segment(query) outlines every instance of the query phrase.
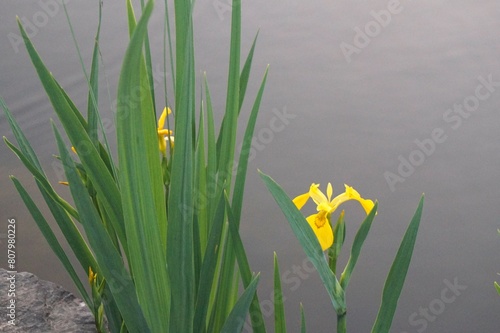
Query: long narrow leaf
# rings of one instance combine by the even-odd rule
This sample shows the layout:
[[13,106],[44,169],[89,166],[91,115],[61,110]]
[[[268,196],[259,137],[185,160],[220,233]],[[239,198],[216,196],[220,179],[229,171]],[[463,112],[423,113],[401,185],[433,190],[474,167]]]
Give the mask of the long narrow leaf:
[[261,85],[255,100],[247,125],[245,132],[241,151],[237,169],[237,173],[234,188],[234,192],[232,200],[232,206],[238,226],[240,219],[243,201],[243,197],[249,160],[249,155],[251,150],[252,140],[258,113],[267,78],[268,69],[266,69]]
[[383,289],[382,300],[377,317],[371,332],[374,333],[388,333],[390,329],[399,298],[401,293],[411,260],[418,231],[422,213],[424,201],[423,194],[416,211],[407,229],[390,270]]
[[[248,287],[252,278],[252,274],[249,264],[238,229],[237,221],[227,200],[226,203],[226,210],[228,218],[229,230],[232,242],[234,254],[237,260],[244,287]],[[266,331],[260,303],[257,294],[255,294],[250,307],[251,314],[250,318],[252,322],[253,332],[256,333],[265,333]]]
[[165,235],[166,220],[165,203],[156,129],[148,80],[142,52],[147,24],[153,9],[153,1],[149,1],[145,7],[142,15],[134,30],[123,61],[118,87],[117,128],[117,139],[120,170],[120,187],[132,276],[135,282],[137,295],[145,317],[152,331],[157,332],[168,332],[170,305],[170,289],[165,256]]
[[359,257],[361,249],[370,229],[378,207],[378,202],[376,202],[375,205],[364,221],[361,225],[357,232],[352,245],[351,252],[348,262],[341,276],[340,282],[342,289],[346,290],[350,280],[351,275],[353,271]]
[[194,318],[193,332],[204,332],[207,319],[208,307],[211,295],[218,253],[221,247],[220,243],[225,213],[225,198],[221,195],[216,211],[204,257],[201,269],[201,274],[202,278],[199,285]]
[[193,123],[195,107],[194,52],[192,18],[192,3],[188,1],[175,0],[176,34],[176,69],[175,148],[172,156],[171,179],[168,207],[167,258],[171,285],[176,287],[171,289],[172,309],[176,310],[171,319],[170,332],[192,332],[193,328],[195,295],[195,288],[194,245],[193,241],[194,225],[194,198],[197,194],[194,190],[194,180]]
[[286,320],[284,307],[282,290],[281,283],[281,279],[279,267],[278,260],[276,253],[274,253],[274,295],[275,329],[275,333],[286,333]]
[[259,278],[259,274],[252,279],[249,285],[236,303],[222,328],[221,333],[238,333],[242,330],[250,305],[255,293]]

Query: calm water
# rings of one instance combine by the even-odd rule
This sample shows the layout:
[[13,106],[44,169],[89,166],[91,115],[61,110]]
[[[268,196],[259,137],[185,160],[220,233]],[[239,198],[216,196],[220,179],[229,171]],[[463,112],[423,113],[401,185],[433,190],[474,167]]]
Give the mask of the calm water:
[[[276,251],[280,259],[290,332],[298,332],[299,302],[303,302],[309,332],[334,332],[335,317],[329,300],[316,273],[311,271],[292,232],[256,173],[257,167],[274,177],[292,196],[305,192],[311,182],[332,183],[338,192],[346,182],[367,197],[379,199],[380,209],[347,293],[350,332],[368,332],[375,318],[385,277],[406,227],[423,191],[426,195],[424,214],[410,270],[391,332],[499,332],[500,322],[500,299],[493,287],[493,280],[500,280],[500,239],[495,231],[500,227],[500,61],[500,5],[496,0],[460,1],[332,1],[262,0],[243,2],[243,47],[247,51],[258,28],[260,32],[248,97],[253,98],[266,65],[270,63],[270,75],[257,127],[253,158],[250,164],[241,232],[254,270],[262,272],[260,299],[269,301],[272,281],[272,252]],[[86,86],[61,5],[46,0],[3,3],[0,25],[0,92],[36,150],[52,182],[64,179],[51,154],[57,154],[49,121],[55,117],[23,47],[17,41],[15,14],[32,26],[32,38],[46,64],[81,109],[86,108]],[[6,219],[15,217],[18,229],[18,271],[30,271],[74,291],[72,283],[45,242],[7,176],[14,173],[33,193],[37,193],[32,178],[3,143],[0,147],[0,214],[4,232]],[[216,109],[223,110],[225,89],[230,16],[227,0],[197,0],[197,72],[207,71]],[[110,105],[116,93],[116,83],[127,38],[124,5],[105,1],[101,45],[103,58],[101,104],[105,118],[112,119]],[[96,2],[68,1],[68,8],[85,61],[89,65],[96,21]],[[150,25],[156,72],[162,74],[162,6],[159,2]],[[363,216],[360,206],[348,203],[347,208],[348,247]],[[0,134],[14,139],[2,113],[0,120]],[[114,130],[108,135],[114,145]],[[5,238],[0,249],[5,254]]]

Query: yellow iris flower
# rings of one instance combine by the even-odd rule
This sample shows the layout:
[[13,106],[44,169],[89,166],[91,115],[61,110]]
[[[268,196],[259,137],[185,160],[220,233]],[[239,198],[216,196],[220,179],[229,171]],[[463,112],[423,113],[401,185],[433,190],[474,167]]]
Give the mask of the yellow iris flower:
[[323,251],[332,246],[334,240],[334,236],[330,221],[330,216],[337,208],[341,204],[349,200],[356,200],[361,204],[367,214],[369,213],[374,206],[373,200],[363,199],[355,189],[345,184],[345,192],[332,199],[333,189],[331,183],[328,183],[326,196],[319,188],[319,184],[312,183],[308,192],[298,196],[293,201],[294,203],[299,210],[305,205],[309,198],[312,198],[316,204],[318,213],[308,216],[306,219],[316,235],[318,239]]
[[158,120],[158,127],[157,131],[159,146],[160,151],[161,151],[164,156],[166,155],[166,142],[169,141],[171,146],[171,148],[173,148],[174,142],[173,131],[172,131],[168,129],[164,129],[165,122],[167,115],[171,114],[171,112],[170,108],[165,107],[161,115]]

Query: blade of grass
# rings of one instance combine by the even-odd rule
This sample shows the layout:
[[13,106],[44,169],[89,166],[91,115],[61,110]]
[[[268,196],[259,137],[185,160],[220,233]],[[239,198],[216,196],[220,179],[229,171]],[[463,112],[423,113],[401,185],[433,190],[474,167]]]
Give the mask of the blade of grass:
[[[120,168],[120,187],[129,253],[129,261],[136,288],[138,298],[149,326],[153,332],[168,332],[170,304],[170,289],[165,254],[166,244],[165,235],[166,221],[165,202],[155,120],[146,69],[142,52],[144,40],[147,32],[147,24],[153,9],[154,2],[150,0],[145,7],[141,17],[134,29],[123,61],[118,85],[117,134],[118,155]],[[130,1],[126,1],[130,17],[134,15],[130,13]]]
[[[205,72],[204,77],[205,89],[207,117],[207,185],[207,189],[210,189],[213,193],[217,193],[216,185],[217,183],[217,167],[218,155],[217,151],[215,138],[214,119],[211,97],[207,80],[206,74]],[[212,195],[206,199],[210,200],[207,202],[208,210],[208,215],[210,218],[213,216],[214,210],[215,205],[216,195]]]
[[195,200],[197,221],[199,228],[199,235],[201,252],[202,258],[207,244],[207,240],[209,236],[209,227],[210,227],[208,211],[207,179],[206,174],[205,142],[204,121],[204,112],[201,108],[200,113],[198,136],[196,145],[195,174],[195,194],[196,192]]
[[257,39],[259,33],[257,32],[246,60],[240,75],[239,100],[239,112],[241,112],[241,110],[245,95],[251,69],[252,62],[255,48]]
[[248,311],[256,290],[259,279],[259,274],[252,279],[249,285],[236,303],[222,328],[221,333],[238,333],[242,330]]
[[424,201],[424,195],[422,195],[416,211],[406,231],[395,258],[388,275],[383,289],[382,300],[377,317],[371,332],[374,333],[388,333],[390,329],[397,306],[398,301],[401,293],[411,260],[418,231],[422,213]]
[[295,235],[299,241],[304,251],[315,267],[330,297],[334,308],[339,315],[345,313],[346,309],[344,298],[344,292],[337,279],[330,269],[325,259],[319,243],[314,233],[304,217],[279,185],[270,177],[260,172],[261,177],[270,192],[287,219]]
[[371,211],[367,216],[361,225],[357,232],[352,245],[351,252],[348,262],[341,276],[340,281],[341,287],[346,290],[350,280],[351,276],[360,254],[361,249],[370,229],[378,207],[378,202],[375,202],[375,205]]
[[99,40],[102,16],[102,3],[103,2],[99,1],[99,11],[97,31],[95,37],[94,47],[92,59],[89,86],[89,92],[87,102],[88,106],[87,117],[89,135],[92,141],[97,148],[98,144],[98,121],[99,117],[98,110],[98,88],[99,66]]
[[245,132],[237,170],[232,201],[232,206],[236,219],[238,227],[239,224],[243,202],[243,198],[249,160],[249,156],[251,149],[253,135],[258,114],[267,78],[268,68],[266,68],[262,82],[254,103],[247,125]]
[[276,252],[274,252],[274,302],[275,324],[275,333],[286,333],[286,320],[284,306],[282,289],[281,282],[281,278],[279,269],[278,258]]
[[[252,274],[248,260],[240,237],[236,218],[233,213],[226,195],[226,212],[228,219],[228,227],[233,246],[233,253],[237,260],[244,288],[248,287],[252,278]],[[264,323],[262,312],[257,294],[255,294],[250,307],[251,314],[250,318],[252,322],[253,333],[265,333],[266,329]]]
[[229,60],[228,82],[226,100],[226,107],[223,124],[221,130],[222,137],[220,153],[220,158],[218,166],[219,170],[218,188],[222,188],[221,184],[225,184],[228,195],[230,191],[234,155],[236,140],[237,122],[239,111],[240,55],[241,43],[241,5],[240,0],[232,0],[231,34]]
[[345,236],[346,232],[344,217],[344,210],[340,214],[336,224],[333,230],[333,234],[335,235],[333,246],[328,249],[329,266],[331,271],[336,275],[336,268],[338,256],[340,255],[343,244],[345,240]]
[[177,67],[176,76],[175,148],[172,157],[171,181],[168,207],[167,260],[169,267],[169,274],[172,287],[172,308],[175,312],[171,319],[170,332],[192,332],[193,326],[195,297],[195,288],[194,247],[193,243],[194,221],[194,198],[197,194],[194,190],[194,182],[193,121],[195,106],[194,51],[191,15],[191,1],[175,1]]
[[203,278],[200,281],[197,297],[194,317],[193,332],[205,332],[206,330],[208,307],[210,299],[216,267],[218,253],[221,247],[220,244],[225,212],[225,199],[221,195],[219,200],[210,232],[205,254],[202,265],[200,274]]

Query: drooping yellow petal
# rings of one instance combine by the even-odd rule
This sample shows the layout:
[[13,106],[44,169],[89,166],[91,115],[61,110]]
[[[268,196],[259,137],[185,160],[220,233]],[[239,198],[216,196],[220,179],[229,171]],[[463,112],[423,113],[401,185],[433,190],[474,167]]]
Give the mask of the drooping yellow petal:
[[293,202],[295,205],[299,210],[305,205],[308,200],[310,196],[309,197],[309,192],[308,192],[301,195],[300,195],[293,199]]
[[358,192],[353,188],[347,185],[345,185],[346,191],[343,193],[339,195],[332,200],[332,205],[333,209],[335,209],[341,204],[347,201],[351,200],[355,200],[359,202],[362,206],[367,214],[369,213],[374,206],[374,204],[372,200],[362,198]]
[[318,227],[317,222],[319,214],[314,214],[306,218],[307,221],[317,237],[323,251],[324,251],[332,246],[334,240],[334,236],[333,231],[330,224],[328,220],[320,227]]

